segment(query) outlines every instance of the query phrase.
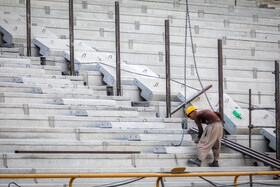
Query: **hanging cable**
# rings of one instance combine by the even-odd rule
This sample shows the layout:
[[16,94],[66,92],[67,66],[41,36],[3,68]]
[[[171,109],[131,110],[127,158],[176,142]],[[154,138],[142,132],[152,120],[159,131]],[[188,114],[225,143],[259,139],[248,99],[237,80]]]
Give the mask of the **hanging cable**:
[[[187,66],[186,68],[187,54],[187,30],[188,26],[187,22],[188,24],[187,19],[188,15],[187,10],[187,6],[186,7],[186,13],[185,28],[185,38],[184,53],[184,85],[186,85],[186,70]],[[185,105],[186,103],[186,91],[187,93],[186,88],[186,86],[184,87],[184,91]],[[187,5],[187,2],[186,4]]]
[[217,184],[201,176],[198,177],[204,180],[210,184],[216,187],[217,185]]
[[[186,12],[185,29],[185,36],[184,53],[184,96],[185,100],[184,102],[186,107],[187,102],[186,104],[187,100],[186,98],[187,93],[186,86],[187,85],[186,82],[186,72],[187,66],[186,68],[187,60],[187,37],[188,23],[187,19],[188,15],[187,10],[187,6],[186,7]],[[174,145],[174,144],[171,145],[175,146],[181,146],[182,143],[184,138],[184,128],[182,124],[182,136],[180,141],[179,144]],[[184,116],[186,116],[185,112],[184,111]],[[187,2],[186,4],[187,5]]]
[[12,186],[10,185],[12,184],[18,187],[20,187],[17,183],[13,182],[10,182],[8,185],[8,187]]
[[[202,90],[204,90],[204,88],[201,81],[198,71],[196,61],[195,55],[193,42],[192,35],[190,20],[189,12],[188,1],[189,0],[186,0],[186,13],[189,27],[190,35],[191,44],[193,56],[194,64],[197,76],[198,79]],[[204,94],[210,107],[213,112],[214,110],[206,93],[205,91]]]
[[[152,78],[160,79],[164,80],[167,78],[157,76],[153,76],[144,74],[131,71],[127,70],[121,68],[121,71],[133,74],[142,76]],[[170,80],[173,82],[179,84],[182,86],[187,87],[194,90],[199,91],[200,91],[199,89],[192,87],[188,85],[185,85],[185,84],[173,79]],[[116,69],[114,68],[117,68],[111,65],[106,64],[101,62],[90,62],[88,63],[81,63],[84,64],[98,64],[98,63],[108,67],[112,68]]]
[[137,177],[135,178],[129,179],[121,181],[111,183],[107,184],[100,185],[94,186],[92,187],[113,187],[122,186],[128,184],[144,179],[146,177]]
[[[244,104],[249,105],[249,103],[241,101],[234,100],[234,102],[239,103],[240,103]],[[263,109],[270,112],[274,113],[276,112],[272,110],[274,109]],[[253,105],[252,103],[252,107],[257,108],[262,108],[256,105]]]
[[172,143],[171,145],[176,147],[181,146],[182,143],[184,138],[184,132],[185,134],[184,129],[182,126],[182,136],[180,142],[178,144],[174,144]]

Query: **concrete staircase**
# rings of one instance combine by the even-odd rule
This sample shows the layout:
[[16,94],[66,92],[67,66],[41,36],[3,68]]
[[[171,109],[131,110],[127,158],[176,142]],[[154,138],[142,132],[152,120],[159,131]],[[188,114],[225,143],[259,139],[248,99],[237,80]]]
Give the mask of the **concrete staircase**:
[[[122,96],[106,96],[106,86],[98,85],[103,88],[103,92],[94,92],[89,86],[84,86],[83,81],[80,77],[58,75],[59,66],[37,65],[27,58],[23,59],[5,57],[1,59],[19,71],[1,73],[1,90],[0,129],[1,147],[0,151],[2,155],[0,173],[30,174],[51,173],[83,173],[158,172],[167,172],[176,167],[187,167],[187,171],[200,172],[253,171],[270,171],[271,168],[224,147],[222,150],[220,163],[222,167],[211,169],[205,166],[213,159],[211,153],[201,168],[196,168],[187,164],[187,159],[196,157],[196,148],[191,135],[185,135],[181,147],[173,147],[181,141],[181,118],[160,118],[156,117],[160,103],[151,102],[150,106],[142,107],[132,107],[129,98]],[[68,184],[68,179],[5,179],[1,181],[0,186],[5,186],[12,181],[25,186],[64,186]],[[167,186],[208,186],[206,181],[189,178],[170,179],[166,177],[165,182]],[[82,179],[76,181],[78,186],[98,185],[120,181],[119,179]],[[267,146],[267,141],[261,136],[254,136],[255,146],[262,151],[271,151]],[[132,184],[130,186],[155,186],[155,179],[148,178]],[[278,183],[271,177],[254,177],[254,181],[270,183]],[[232,184],[233,179],[227,178],[208,178],[224,184]],[[99,154],[81,153],[66,153],[70,151],[77,151],[100,152]],[[248,141],[246,137],[230,136],[231,139]],[[114,151],[131,152],[139,152],[134,154],[114,154]],[[47,153],[41,151],[64,151],[64,153]],[[38,153],[19,153],[22,151],[35,151]],[[240,183],[248,180],[246,177],[239,179]],[[54,80],[50,85],[44,80]],[[26,74],[30,75],[28,80],[23,78]],[[193,123],[189,123],[189,127],[193,126]],[[168,151],[162,153],[163,148]],[[21,63],[25,66],[16,66]],[[44,71],[50,69],[56,71]]]
[[[162,97],[155,97],[148,102],[143,100],[141,92],[129,74],[124,74],[123,85],[123,96],[107,96],[106,91],[106,84],[114,86],[114,82],[109,83],[111,79],[106,79],[104,75],[114,78],[110,72],[114,70],[96,63],[89,64],[93,59],[99,61],[105,57],[113,62],[115,57],[108,58],[114,51],[114,9],[112,1],[106,0],[75,2],[75,30],[76,46],[89,46],[80,51],[76,51],[76,58],[83,55],[85,51],[99,55],[89,56],[80,62],[80,76],[69,76],[63,75],[68,69],[66,41],[68,37],[68,22],[67,1],[56,1],[34,0],[32,6],[32,24],[40,28],[45,27],[56,35],[39,40],[54,41],[65,41],[60,46],[42,50],[42,43],[33,46],[32,54],[36,55],[59,55],[44,57],[22,57],[25,53],[24,34],[17,36],[9,43],[18,48],[1,48],[0,69],[0,128],[1,148],[0,173],[30,174],[51,173],[121,173],[168,172],[175,167],[187,167],[187,171],[196,172],[271,171],[273,169],[223,146],[220,161],[221,168],[209,168],[206,164],[214,159],[210,153],[200,169],[187,164],[187,159],[196,157],[196,147],[192,140],[196,137],[186,134],[180,147],[173,146],[180,142],[182,133],[181,123],[184,111],[177,112],[171,119],[165,118],[165,104]],[[278,10],[259,9],[257,1],[238,1],[238,6],[234,6],[234,1],[207,1],[195,0],[190,2],[190,8],[198,67],[204,85],[213,84],[214,88],[211,94],[215,93],[217,86],[216,68],[217,56],[216,38],[223,38],[225,73],[225,92],[235,100],[246,103],[248,86],[253,89],[253,101],[261,106],[273,106],[273,61],[279,57],[279,40]],[[183,83],[183,69],[184,14],[184,2],[176,0],[172,1],[152,0],[154,1],[121,0],[121,25],[122,59],[125,68],[138,67],[149,75],[164,77],[164,38],[163,20],[168,18],[171,22],[171,43],[172,78]],[[23,186],[68,186],[69,179],[5,179],[0,181],[0,186],[6,186],[9,182],[14,181]],[[22,16],[26,13],[23,1],[0,1],[1,15],[11,15],[14,11]],[[196,178],[165,178],[166,186],[210,186],[206,181]],[[253,137],[253,148],[261,152],[272,152],[268,145],[269,141],[257,132]],[[76,181],[78,186],[100,185],[120,181],[121,179],[80,179]],[[199,88],[194,70],[194,66],[188,62],[187,69],[189,84],[195,88]],[[148,178],[129,185],[131,186],[155,186],[155,179]],[[223,184],[233,184],[233,177],[224,177],[216,178],[210,177],[206,179]],[[254,182],[278,184],[271,176],[253,177]],[[236,135],[227,137],[247,146],[247,135]],[[17,153],[14,151],[65,151],[65,154],[51,153]],[[67,151],[97,151],[104,152],[99,154],[67,153]],[[172,108],[177,107],[181,102],[175,93],[172,102]],[[130,154],[113,154],[114,151],[135,151],[140,153]],[[205,107],[205,98],[201,97],[195,104]],[[244,122],[242,133],[246,134],[248,123]],[[238,182],[248,182],[248,177],[240,177]],[[143,85],[155,85],[155,83],[142,80]],[[149,105],[132,106],[135,101]],[[192,59],[189,44],[187,61]],[[160,88],[153,90],[159,92],[158,96],[165,95]],[[188,121],[188,128],[195,125]],[[245,109],[248,105],[239,105]],[[36,47],[41,44],[40,50]],[[98,67],[104,69],[97,71]]]

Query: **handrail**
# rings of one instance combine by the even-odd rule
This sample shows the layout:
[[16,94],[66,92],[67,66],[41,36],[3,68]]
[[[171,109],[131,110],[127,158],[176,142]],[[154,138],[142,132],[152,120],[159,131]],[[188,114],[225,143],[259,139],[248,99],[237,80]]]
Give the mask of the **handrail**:
[[156,182],[156,187],[159,187],[159,182],[161,177],[195,177],[224,176],[235,176],[234,181],[234,183],[237,187],[237,178],[240,176],[261,175],[279,175],[280,171],[267,171],[263,172],[230,172],[220,173],[222,172],[214,173],[187,173],[185,172],[173,173],[123,173],[115,174],[117,173],[105,174],[0,174],[0,179],[3,178],[70,178],[69,185],[69,187],[72,187],[73,183],[73,181],[77,178],[126,178],[131,177],[129,178],[136,177],[156,177],[158,178]]

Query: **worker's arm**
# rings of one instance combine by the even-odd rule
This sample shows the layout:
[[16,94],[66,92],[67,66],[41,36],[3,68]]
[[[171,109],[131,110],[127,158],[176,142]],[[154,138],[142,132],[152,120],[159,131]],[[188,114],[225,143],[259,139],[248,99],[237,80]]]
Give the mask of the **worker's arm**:
[[195,122],[198,128],[198,138],[200,139],[202,135],[203,131],[203,128],[201,123],[199,119],[197,118],[196,117]]

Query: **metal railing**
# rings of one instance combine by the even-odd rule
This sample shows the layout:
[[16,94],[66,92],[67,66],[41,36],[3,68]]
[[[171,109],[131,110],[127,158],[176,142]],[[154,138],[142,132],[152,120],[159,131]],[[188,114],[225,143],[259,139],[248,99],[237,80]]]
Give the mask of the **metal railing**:
[[69,185],[69,187],[73,187],[73,183],[76,178],[123,178],[140,177],[147,178],[145,177],[157,178],[156,183],[156,187],[160,186],[159,182],[161,181],[163,185],[163,182],[162,177],[208,177],[231,176],[235,176],[233,183],[237,187],[237,183],[238,177],[242,176],[263,175],[279,175],[280,171],[267,171],[263,172],[232,172],[220,173],[222,172],[214,173],[195,173],[177,172],[171,173],[173,172],[167,173],[124,173],[114,174],[116,173],[108,174],[20,174],[22,175],[16,174],[0,174],[0,179],[7,178],[22,178],[20,179],[26,178],[24,179],[33,178],[70,178]]
[[[249,132],[249,148],[251,148],[252,142],[252,137],[251,139],[252,133],[252,129],[255,128],[275,128],[276,130],[276,158],[280,160],[280,123],[279,104],[279,62],[277,61],[275,61],[275,73],[274,71],[275,77],[275,108],[261,107],[253,107],[252,104],[252,96],[251,89],[249,89],[249,108],[248,106],[249,114],[249,126],[248,124]],[[252,111],[254,110],[275,110],[275,126],[259,125],[260,126],[254,125],[252,123]]]

